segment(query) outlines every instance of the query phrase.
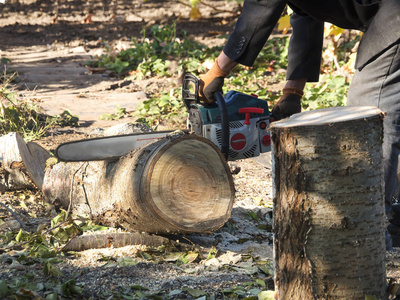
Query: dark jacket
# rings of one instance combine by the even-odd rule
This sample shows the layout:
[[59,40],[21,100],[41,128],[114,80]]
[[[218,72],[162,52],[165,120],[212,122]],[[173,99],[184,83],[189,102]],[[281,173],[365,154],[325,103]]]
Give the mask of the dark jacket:
[[252,65],[272,31],[287,4],[296,12],[291,19],[293,29],[289,49],[288,79],[306,78],[310,81],[318,81],[323,35],[323,22],[329,22],[343,28],[360,30],[365,32],[360,45],[356,62],[356,68],[361,69],[368,63],[389,47],[400,40],[400,0],[293,0],[289,1],[275,0],[245,0],[242,14],[238,19],[235,27],[224,48],[224,52],[230,59],[247,66]]

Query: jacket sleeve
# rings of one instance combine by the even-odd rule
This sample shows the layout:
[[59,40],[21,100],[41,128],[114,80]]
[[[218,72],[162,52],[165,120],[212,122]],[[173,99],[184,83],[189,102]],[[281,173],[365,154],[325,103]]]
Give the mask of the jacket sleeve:
[[263,47],[280,17],[287,3],[285,0],[245,0],[244,3],[242,13],[238,19],[234,30],[231,34],[223,50],[226,55],[233,61],[235,61],[243,65],[250,66],[252,65]]
[[294,79],[305,78],[311,82],[315,82],[319,80],[320,69],[323,41],[324,23],[304,14],[294,13],[291,17],[291,23],[293,31],[290,39],[288,57],[287,79],[290,80]]

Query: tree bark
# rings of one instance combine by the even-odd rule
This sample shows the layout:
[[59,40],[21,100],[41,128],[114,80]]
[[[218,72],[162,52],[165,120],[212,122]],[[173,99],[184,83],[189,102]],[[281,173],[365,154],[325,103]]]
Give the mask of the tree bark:
[[0,137],[0,191],[37,188],[41,189],[43,181],[46,160],[50,158],[50,154],[38,144],[31,142],[26,143],[18,133],[10,133]]
[[173,233],[208,232],[219,228],[228,220],[233,206],[234,194],[233,180],[228,166],[218,149],[206,139],[193,135],[186,135],[178,137],[163,139],[135,150],[117,160],[63,163],[59,163],[46,170],[43,191],[49,201],[73,212],[78,215],[88,215],[112,226],[117,226],[130,230],[136,230],[152,233]]
[[366,295],[375,296],[379,299],[384,299],[386,286],[385,261],[385,223],[382,154],[382,112],[374,107],[341,107],[343,108],[325,109],[297,114],[286,120],[272,124],[274,191],[274,243],[276,288],[278,299],[364,299]]

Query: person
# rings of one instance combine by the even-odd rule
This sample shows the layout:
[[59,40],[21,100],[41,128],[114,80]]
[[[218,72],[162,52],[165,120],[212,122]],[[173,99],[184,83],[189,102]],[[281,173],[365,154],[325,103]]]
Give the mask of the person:
[[[200,98],[206,103],[213,103],[213,92],[223,89],[224,80],[238,64],[251,66],[270,35],[286,6],[291,7],[294,13],[291,17],[292,33],[289,45],[287,79],[282,96],[272,109],[273,118],[279,120],[301,111],[301,99],[306,82],[317,82],[319,78],[323,38],[324,22],[329,22],[342,28],[360,30],[364,33],[358,49],[354,75],[348,93],[347,106],[366,105],[376,106],[386,113],[384,120],[383,154],[385,189],[385,205],[386,213],[390,212],[395,195],[397,183],[397,170],[400,151],[400,11],[400,0],[293,0],[289,1],[277,0],[245,0],[242,13],[239,17],[233,31],[214,65],[201,79]],[[387,249],[391,249],[391,239],[387,235],[386,242]],[[400,239],[395,239],[399,241],[396,246],[400,246]]]

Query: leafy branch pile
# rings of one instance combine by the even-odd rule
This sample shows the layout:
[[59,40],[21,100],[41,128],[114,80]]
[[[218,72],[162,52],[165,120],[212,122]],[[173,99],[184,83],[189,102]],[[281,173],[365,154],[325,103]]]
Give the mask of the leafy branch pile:
[[161,26],[157,25],[150,27],[150,38],[146,37],[147,32],[145,27],[141,30],[142,38],[132,38],[132,44],[130,48],[121,51],[117,51],[107,48],[107,52],[87,64],[91,67],[105,68],[113,72],[118,76],[127,77],[133,79],[141,79],[154,76],[163,77],[171,77],[173,71],[171,67],[173,61],[178,61],[179,67],[184,69],[189,72],[197,72],[206,70],[197,62],[216,55],[214,48],[209,48],[194,41],[189,38],[186,31],[182,31],[183,37],[177,39],[176,24],[174,23],[169,26]]
[[[2,270],[0,280],[0,298],[7,299],[13,295],[13,299],[60,299],[57,295],[69,296],[83,292],[80,286],[74,285],[74,280],[59,280],[64,273],[56,266],[62,262],[63,257],[59,247],[71,237],[83,233],[85,222],[79,226],[70,219],[66,220],[66,215],[64,211],[53,218],[49,224],[42,222],[53,214],[46,203],[38,200],[38,196],[33,194],[17,193],[7,195],[14,200],[10,203],[20,203],[19,212],[24,211],[23,218],[33,221],[27,224],[28,228],[17,230],[18,226],[12,222],[4,212],[3,205],[0,210],[0,223],[1,227],[0,234],[0,262],[8,268]],[[6,276],[9,271],[20,268],[25,271],[20,276]],[[3,230],[11,227],[15,230]]]
[[50,128],[58,126],[78,126],[78,117],[72,115],[70,111],[66,110],[61,115],[50,116],[41,112],[41,108],[33,101],[20,97],[9,87],[11,82],[15,79],[16,75],[12,74],[10,75],[5,73],[1,78],[0,87],[0,136],[12,132],[19,132],[24,138],[27,141],[35,140],[46,134]]

